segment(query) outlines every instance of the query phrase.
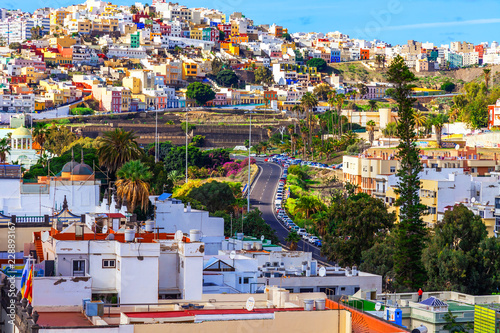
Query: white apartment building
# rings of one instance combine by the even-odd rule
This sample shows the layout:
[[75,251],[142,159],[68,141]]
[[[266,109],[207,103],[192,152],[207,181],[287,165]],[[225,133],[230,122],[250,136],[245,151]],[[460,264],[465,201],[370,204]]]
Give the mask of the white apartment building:
[[16,42],[20,43],[27,39],[31,39],[31,30],[34,26],[34,20],[24,18],[8,18],[0,21],[0,37],[6,44],[10,44]]
[[200,230],[201,234],[201,239],[205,244],[205,254],[210,255],[216,255],[222,248],[222,243],[225,239],[224,234],[224,221],[222,218],[210,217],[208,212],[192,209],[189,203],[186,207],[180,200],[172,199],[167,193],[160,196],[150,196],[151,203],[155,206],[156,216],[156,227],[161,227],[162,232],[173,233],[180,229],[185,233],[189,233],[191,229]]
[[107,56],[110,58],[114,57],[121,58],[128,58],[143,59],[147,58],[147,54],[145,48],[141,46],[137,48],[123,47],[113,46],[109,48]]
[[470,66],[474,65],[479,64],[479,52],[465,52],[467,53],[462,53],[463,59],[463,66]]
[[7,112],[33,112],[35,108],[35,95],[33,94],[20,95],[0,94],[0,111]]

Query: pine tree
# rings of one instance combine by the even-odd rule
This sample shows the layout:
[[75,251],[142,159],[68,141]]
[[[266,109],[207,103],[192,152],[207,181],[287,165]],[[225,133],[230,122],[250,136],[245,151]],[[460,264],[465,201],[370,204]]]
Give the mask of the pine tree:
[[401,165],[397,174],[399,179],[397,189],[399,196],[396,203],[400,208],[399,223],[396,228],[395,234],[396,249],[394,259],[397,284],[406,289],[415,289],[421,286],[425,280],[425,270],[421,259],[426,237],[427,231],[421,217],[426,207],[421,204],[419,196],[420,183],[419,172],[423,170],[419,157],[419,150],[416,146],[415,122],[412,105],[414,101],[410,96],[412,86],[411,83],[416,80],[415,76],[407,67],[402,57],[398,56],[394,60],[388,70],[388,81],[395,85],[391,95],[398,103],[398,113],[399,119],[397,129],[398,136],[400,140],[398,155]]

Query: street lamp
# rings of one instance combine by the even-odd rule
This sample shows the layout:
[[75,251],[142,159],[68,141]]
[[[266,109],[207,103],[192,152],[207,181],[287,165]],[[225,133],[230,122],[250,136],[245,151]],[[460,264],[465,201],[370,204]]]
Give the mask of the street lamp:
[[[158,161],[158,149],[157,144],[158,138],[157,117],[157,113],[155,110],[155,123],[156,121],[155,130],[155,144],[154,142],[155,150],[155,163],[159,162]],[[154,105],[153,101],[150,101],[150,109],[153,109],[154,111]]]
[[250,182],[251,178],[251,134],[252,114],[256,112],[247,111],[245,113],[250,115],[249,130],[249,137],[248,158],[248,173],[247,194],[247,215],[250,211],[250,192],[251,186]]

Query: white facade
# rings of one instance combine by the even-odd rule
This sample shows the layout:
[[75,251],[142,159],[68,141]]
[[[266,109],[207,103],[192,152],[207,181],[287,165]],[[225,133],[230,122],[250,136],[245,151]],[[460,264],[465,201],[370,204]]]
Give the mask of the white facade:
[[196,210],[191,209],[189,203],[186,208],[180,200],[172,199],[167,199],[163,201],[158,200],[158,196],[150,196],[150,201],[156,208],[156,227],[164,228],[161,232],[174,233],[178,230],[182,230],[185,233],[189,233],[193,229],[201,231],[201,241],[205,243],[205,254],[217,254],[222,247],[222,243],[224,239],[224,221],[222,218],[210,217],[208,212],[204,211]]
[[114,46],[109,48],[107,55],[110,58],[114,57],[121,58],[128,58],[143,59],[147,58],[146,48],[142,47],[137,48],[121,47]]

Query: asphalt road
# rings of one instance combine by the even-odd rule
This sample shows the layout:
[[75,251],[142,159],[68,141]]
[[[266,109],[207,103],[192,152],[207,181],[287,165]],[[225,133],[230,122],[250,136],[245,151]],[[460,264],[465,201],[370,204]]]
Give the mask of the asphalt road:
[[[278,184],[279,179],[281,176],[282,168],[274,163],[265,162],[261,159],[257,158],[257,164],[260,170],[259,174],[252,185],[250,196],[252,206],[258,207],[261,212],[264,219],[272,228],[276,230],[279,240],[285,246],[287,241],[283,240],[287,237],[289,231],[277,218],[274,212],[274,204],[275,194]],[[298,245],[297,249],[302,251],[313,252],[313,258],[322,264],[331,265],[320,253],[320,249],[306,241],[301,240]]]

